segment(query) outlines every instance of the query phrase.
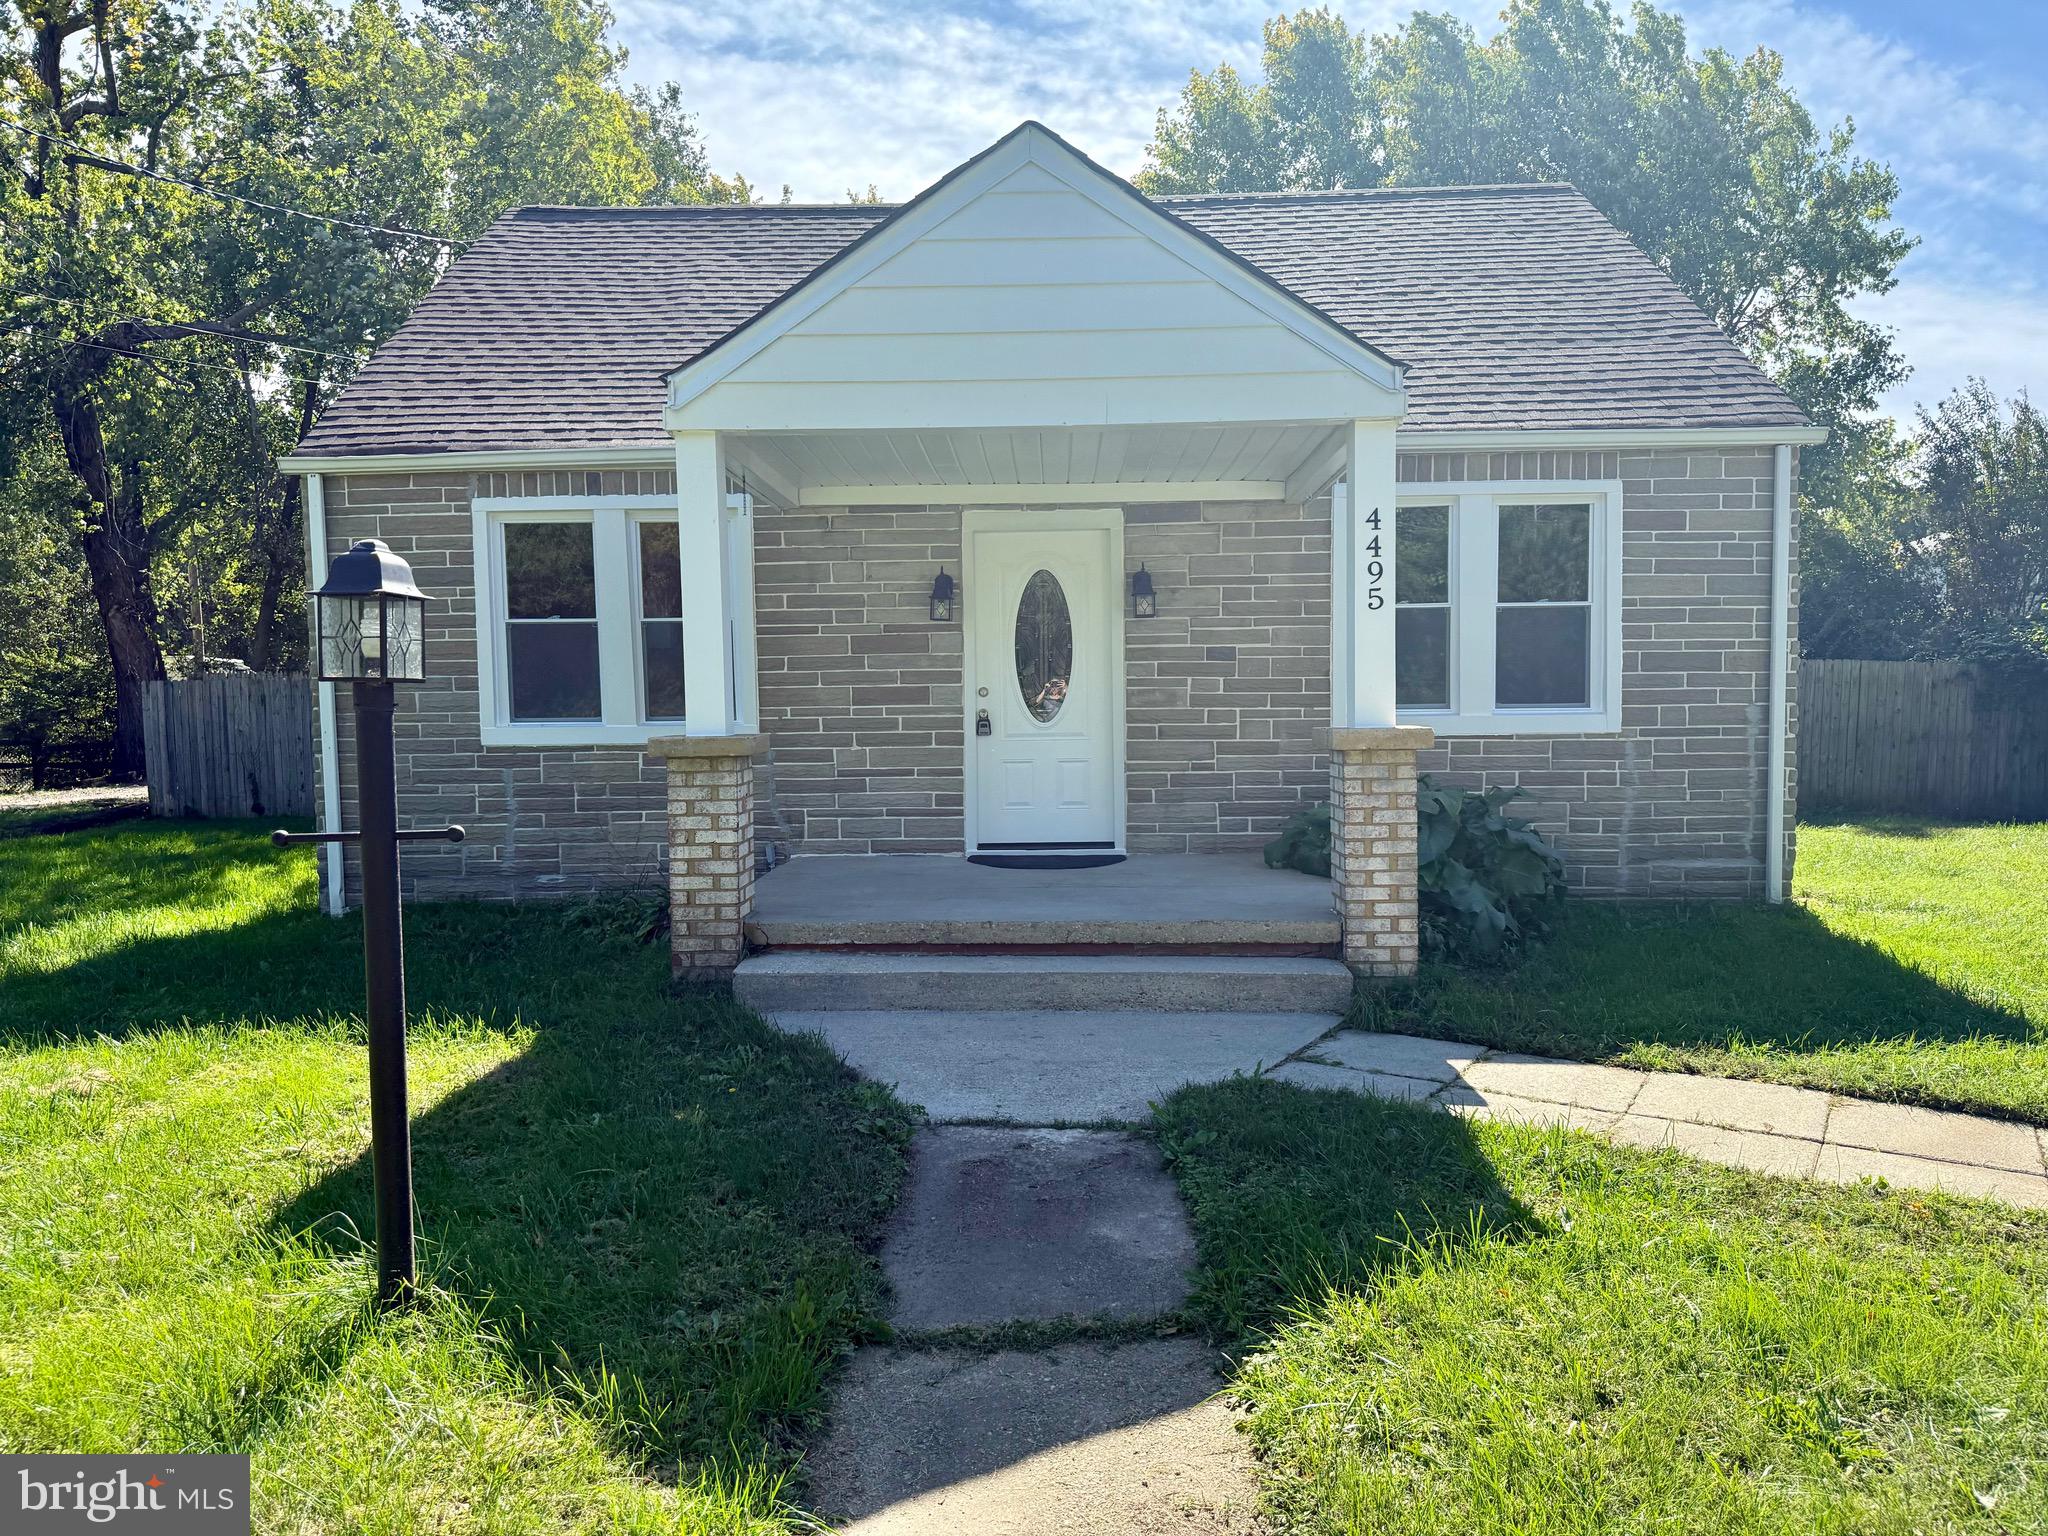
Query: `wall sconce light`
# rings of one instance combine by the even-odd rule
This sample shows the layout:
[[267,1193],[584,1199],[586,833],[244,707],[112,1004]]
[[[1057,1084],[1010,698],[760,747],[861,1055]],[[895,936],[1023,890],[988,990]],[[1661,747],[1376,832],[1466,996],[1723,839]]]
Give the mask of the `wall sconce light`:
[[1152,578],[1142,563],[1140,570],[1131,577],[1130,588],[1132,617],[1141,619],[1155,617],[1157,612],[1156,599]]
[[955,587],[953,578],[942,568],[933,581],[930,594],[930,619],[936,623],[950,623],[954,616],[954,597]]

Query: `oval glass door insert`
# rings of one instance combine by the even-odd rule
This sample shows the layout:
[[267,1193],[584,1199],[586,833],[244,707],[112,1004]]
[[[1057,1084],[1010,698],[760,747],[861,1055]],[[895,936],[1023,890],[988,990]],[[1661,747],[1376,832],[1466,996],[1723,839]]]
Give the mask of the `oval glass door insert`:
[[1073,635],[1068,603],[1059,581],[1049,570],[1039,569],[1027,580],[1021,593],[1015,628],[1015,656],[1019,687],[1027,710],[1039,722],[1049,722],[1059,713],[1068,693],[1073,667]]

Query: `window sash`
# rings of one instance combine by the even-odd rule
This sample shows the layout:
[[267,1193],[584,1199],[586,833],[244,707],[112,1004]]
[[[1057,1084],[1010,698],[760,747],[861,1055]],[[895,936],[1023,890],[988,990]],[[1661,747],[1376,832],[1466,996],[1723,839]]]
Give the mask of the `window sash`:
[[634,671],[634,698],[639,720],[645,724],[679,725],[685,720],[685,714],[656,714],[653,709],[647,665],[647,644],[651,630],[673,629],[677,635],[676,648],[679,659],[682,651],[683,620],[680,599],[676,615],[648,615],[644,610],[644,557],[642,531],[650,523],[666,522],[674,526],[678,520],[675,511],[633,513],[630,518],[631,578],[630,583],[633,609],[632,664]]
[[[1399,704],[1397,717],[1405,723],[1430,725],[1444,735],[1605,733],[1620,729],[1621,585],[1621,488],[1618,483],[1469,482],[1406,487],[1398,508],[1451,505],[1449,551],[1449,707]],[[1588,705],[1503,706],[1496,704],[1496,630],[1499,612],[1505,607],[1582,608],[1588,610]],[[1530,503],[1589,507],[1589,597],[1583,600],[1503,604],[1499,599],[1500,508]],[[1399,612],[1439,606],[1395,603]]]
[[[481,499],[474,507],[479,579],[477,599],[480,725],[485,745],[598,745],[608,741],[637,742],[682,725],[681,719],[651,718],[646,710],[637,522],[678,518],[675,501],[663,496],[574,499]],[[512,619],[507,614],[506,528],[519,523],[578,523],[591,529],[596,606],[594,618]],[[594,625],[597,631],[600,710],[597,717],[548,720],[513,717],[508,636],[515,627],[548,624]],[[645,621],[681,625],[681,619]]]

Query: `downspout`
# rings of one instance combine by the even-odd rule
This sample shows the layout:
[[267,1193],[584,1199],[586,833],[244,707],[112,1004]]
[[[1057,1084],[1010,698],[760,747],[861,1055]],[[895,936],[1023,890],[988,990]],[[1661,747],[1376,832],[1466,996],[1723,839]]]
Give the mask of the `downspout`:
[[[332,682],[317,683],[317,707],[322,799],[321,830],[331,833],[341,831],[341,794],[338,776],[338,744],[336,718],[336,688]],[[308,591],[323,579],[326,545],[323,476],[319,473],[306,474],[304,503],[308,549]],[[344,899],[342,844],[328,843],[320,848],[323,873],[322,910],[331,915],[341,915]],[[318,671],[318,657],[313,657],[313,668]]]
[[1789,597],[1792,505],[1792,446],[1782,443],[1775,446],[1772,519],[1768,778],[1766,824],[1766,900],[1778,904],[1786,900],[1785,877],[1786,786],[1788,739]]

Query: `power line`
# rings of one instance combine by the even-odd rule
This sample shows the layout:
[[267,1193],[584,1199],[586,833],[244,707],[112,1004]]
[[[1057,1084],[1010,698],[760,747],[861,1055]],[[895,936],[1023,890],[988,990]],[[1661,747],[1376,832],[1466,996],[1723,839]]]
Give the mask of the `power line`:
[[[339,351],[269,336],[239,335],[200,323],[164,320],[142,316],[124,316],[112,323],[135,323],[176,329],[186,338],[209,338],[255,346],[264,346],[353,362],[359,359],[360,351]],[[44,293],[37,290],[0,285],[0,291],[18,297],[72,305],[86,303],[86,299]]]
[[1,117],[0,125],[83,156],[86,163],[161,182],[217,199],[284,215],[367,233],[389,235],[434,243],[456,250],[463,249],[464,242],[402,227],[369,224],[310,212],[225,191],[102,155],[82,144],[43,132]]

